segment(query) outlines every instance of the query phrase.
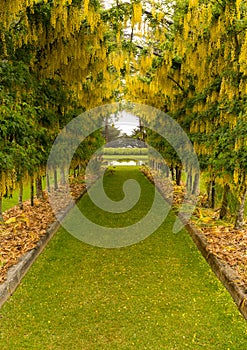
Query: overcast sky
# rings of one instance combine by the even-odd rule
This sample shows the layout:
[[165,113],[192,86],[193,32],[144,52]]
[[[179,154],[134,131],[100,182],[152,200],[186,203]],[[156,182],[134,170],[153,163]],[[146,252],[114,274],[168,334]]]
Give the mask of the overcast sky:
[[137,128],[139,127],[139,118],[131,114],[124,111],[120,112],[118,114],[117,120],[113,120],[114,125],[124,133],[131,135],[132,131]]

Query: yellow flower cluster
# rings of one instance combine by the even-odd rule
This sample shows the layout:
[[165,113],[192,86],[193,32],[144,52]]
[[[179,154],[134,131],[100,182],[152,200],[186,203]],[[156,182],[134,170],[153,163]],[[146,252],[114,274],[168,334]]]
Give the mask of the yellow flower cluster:
[[140,24],[142,21],[142,3],[140,2],[138,3],[134,3],[133,6],[132,24],[133,27],[136,24]]

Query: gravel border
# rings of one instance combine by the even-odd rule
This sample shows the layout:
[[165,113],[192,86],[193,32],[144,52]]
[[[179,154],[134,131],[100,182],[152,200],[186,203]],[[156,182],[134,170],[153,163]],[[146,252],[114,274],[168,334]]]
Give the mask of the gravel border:
[[60,226],[61,226],[60,222],[76,204],[87,191],[87,189],[85,188],[75,202],[69,205],[64,209],[60,213],[59,219],[49,225],[45,235],[40,239],[34,248],[26,253],[21,257],[19,259],[18,263],[9,268],[6,279],[0,286],[0,309],[3,305],[14,292],[19,285],[22,279],[28,271],[34,262],[38,257],[44,249],[50,240],[54,235],[57,231]]

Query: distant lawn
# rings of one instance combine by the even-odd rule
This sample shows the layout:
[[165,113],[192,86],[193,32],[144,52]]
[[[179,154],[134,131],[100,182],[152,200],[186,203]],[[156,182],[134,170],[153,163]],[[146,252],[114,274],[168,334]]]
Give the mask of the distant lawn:
[[[188,233],[184,230],[175,235],[172,231],[175,215],[171,213],[159,229],[145,240],[132,246],[118,249],[104,249],[91,246],[77,240],[63,229],[59,230],[46,249],[35,263],[12,298],[4,305],[0,312],[0,348],[4,350],[50,349],[107,350],[144,350],[202,349],[209,350],[245,350],[247,346],[247,324],[240,314],[228,293],[214,275],[194,245]],[[142,200],[128,213],[131,221],[138,217],[137,212],[146,213],[151,204],[153,187],[135,167],[118,167],[114,175],[105,176],[105,187],[110,198],[121,199],[122,193],[119,184],[129,177],[137,179],[142,189]],[[108,215],[103,216],[101,211],[94,207],[86,194],[80,202],[80,208],[86,208],[87,215],[107,226],[112,218]],[[125,226],[126,215],[120,214],[117,226]]]
[[144,160],[146,161],[150,158],[146,155],[121,155],[115,154],[117,155],[103,155],[103,160],[107,161],[107,160],[111,161],[112,160],[119,160],[123,159],[136,160]]

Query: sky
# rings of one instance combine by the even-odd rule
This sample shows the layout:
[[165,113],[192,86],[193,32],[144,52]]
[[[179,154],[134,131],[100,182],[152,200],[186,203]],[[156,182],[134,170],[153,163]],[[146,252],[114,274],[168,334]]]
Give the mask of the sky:
[[116,127],[124,133],[131,135],[132,131],[137,128],[139,127],[139,118],[131,114],[124,111],[118,113],[117,120],[112,119],[115,126]]

